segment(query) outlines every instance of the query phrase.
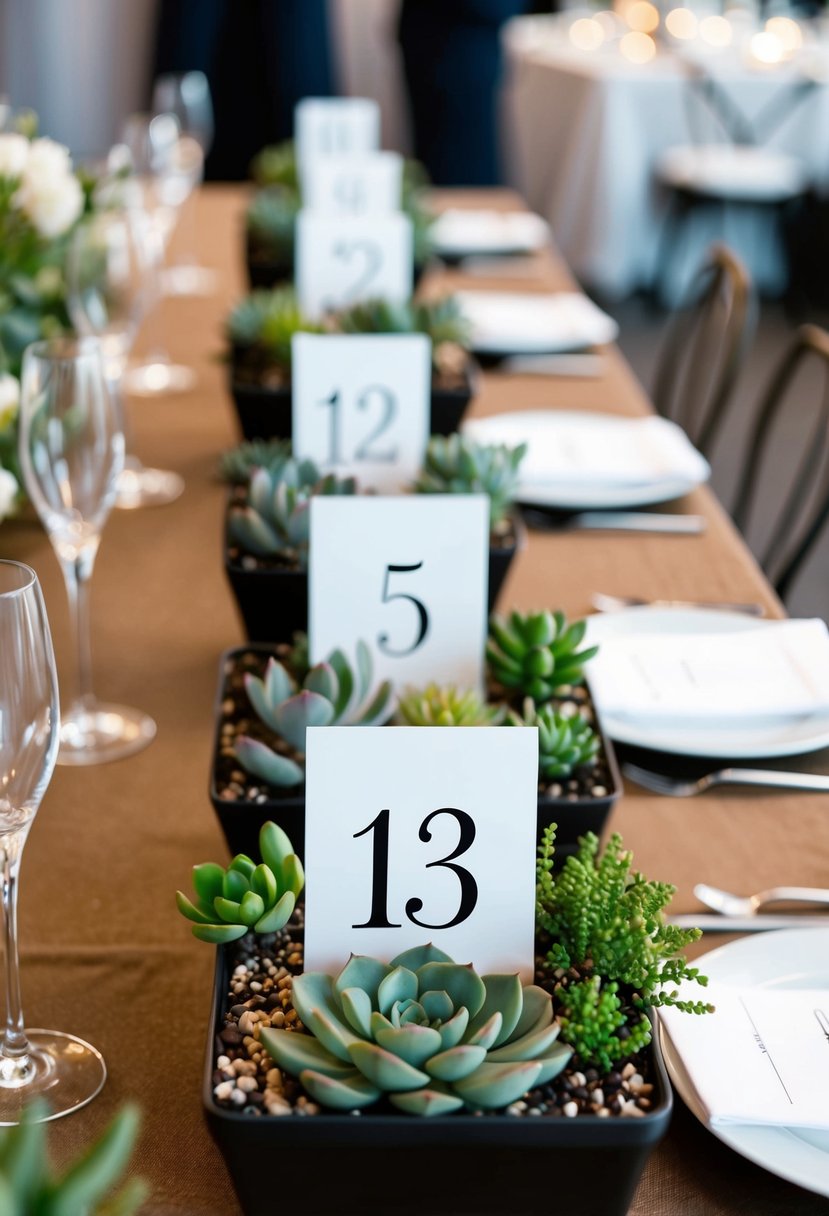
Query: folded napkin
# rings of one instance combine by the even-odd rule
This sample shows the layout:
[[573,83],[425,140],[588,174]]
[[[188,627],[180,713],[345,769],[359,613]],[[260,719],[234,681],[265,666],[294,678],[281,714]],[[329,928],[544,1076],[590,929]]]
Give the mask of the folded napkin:
[[464,429],[484,441],[510,444],[528,442],[528,452],[521,466],[520,477],[522,489],[535,487],[624,488],[646,487],[668,479],[682,479],[694,484],[706,480],[710,470],[706,461],[693,447],[680,427],[661,417],[628,418],[605,414],[539,410],[500,415],[472,421]]
[[531,212],[501,212],[490,210],[447,209],[440,214],[431,228],[430,237],[437,252],[467,253],[519,250],[533,250],[543,246],[549,236],[549,227],[541,217]]
[[456,294],[461,309],[472,324],[472,348],[482,352],[509,353],[550,352],[560,350],[580,349],[613,341],[619,331],[616,322],[599,308],[587,297],[580,293],[534,294],[476,291],[461,291]]
[[672,719],[699,725],[730,718],[742,723],[749,720],[790,718],[829,710],[829,633],[822,619],[757,623],[743,632],[700,634],[628,634],[605,639],[590,666],[591,691],[600,711],[615,717],[642,720],[652,719],[665,723]]
[[761,1124],[829,1130],[829,990],[735,987],[712,983],[704,993],[694,984],[681,994],[698,1001],[702,995],[715,1006],[715,1013],[698,1016],[686,1014],[669,1007],[658,1009],[658,1015],[711,1124]]

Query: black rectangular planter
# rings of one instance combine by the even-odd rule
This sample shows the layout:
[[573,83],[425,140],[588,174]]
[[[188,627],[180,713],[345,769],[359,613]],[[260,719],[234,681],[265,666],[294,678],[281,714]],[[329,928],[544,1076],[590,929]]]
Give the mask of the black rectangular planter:
[[[241,853],[257,856],[259,831],[266,821],[274,820],[286,831],[300,857],[304,859],[305,810],[305,790],[304,785],[279,797],[269,793],[264,802],[222,798],[215,779],[221,746],[222,705],[225,698],[226,666],[237,654],[254,650],[268,656],[272,650],[267,644],[230,648],[221,655],[214,715],[216,725],[209,786],[209,795],[231,855]],[[622,783],[613,747],[597,720],[596,726],[600,736],[602,749],[612,780],[606,796],[568,800],[566,793],[559,797],[540,796],[538,803],[538,839],[549,822],[558,824],[556,836],[556,857],[559,864],[575,850],[578,837],[590,830],[600,837],[609,815],[622,793]]]
[[297,1209],[310,1216],[529,1216],[552,1212],[567,1216],[625,1216],[650,1152],[667,1131],[673,1100],[655,1031],[652,1047],[653,1108],[639,1118],[580,1116],[575,1118],[458,1114],[429,1118],[392,1114],[331,1114],[252,1117],[220,1108],[213,1099],[214,1044],[223,1023],[231,957],[226,948],[218,950],[203,1092],[208,1127],[225,1159],[245,1216],[273,1216],[281,1185],[292,1186]]
[[[234,402],[242,436],[245,440],[279,438],[288,439],[292,438],[292,398],[290,386],[267,388],[251,383],[240,382],[235,378],[233,364],[230,366],[230,391]],[[433,388],[431,395],[430,420],[430,434],[449,435],[457,431],[476,388],[475,372],[471,363],[464,372],[464,384],[454,389]]]
[[250,232],[245,232],[245,262],[250,289],[269,289],[277,284],[293,282],[294,273],[293,249],[281,257],[270,257],[256,256],[255,242],[251,240]]

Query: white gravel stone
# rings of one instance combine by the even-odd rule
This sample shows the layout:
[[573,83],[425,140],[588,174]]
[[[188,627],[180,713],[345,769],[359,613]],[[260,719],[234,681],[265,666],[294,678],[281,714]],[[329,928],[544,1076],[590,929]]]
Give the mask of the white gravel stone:
[[563,1106],[562,1111],[563,1115],[570,1118],[576,1117],[578,1113],[578,1104],[574,1101],[569,1101]]

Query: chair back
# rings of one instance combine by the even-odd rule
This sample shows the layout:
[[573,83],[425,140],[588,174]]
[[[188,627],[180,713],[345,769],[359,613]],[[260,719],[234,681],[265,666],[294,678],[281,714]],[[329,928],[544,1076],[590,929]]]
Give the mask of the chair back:
[[816,420],[802,432],[802,453],[787,491],[783,493],[768,540],[759,556],[760,563],[780,598],[785,601],[795,577],[819,536],[829,515],[829,332],[814,325],[803,325],[772,375],[758,412],[735,502],[733,516],[739,528],[745,534],[761,491],[766,496],[774,489],[765,479],[761,487],[761,466],[774,453],[771,444],[776,424],[783,419],[786,407],[795,412],[803,402],[802,394],[790,391],[797,377],[807,364],[814,364],[819,378],[819,406]]
[[708,455],[721,424],[724,410],[751,342],[756,322],[756,300],[748,273],[740,260],[724,245],[715,245],[709,252],[706,262],[693,284],[689,303],[675,311],[669,321],[655,376],[653,400],[658,412],[683,427],[692,442],[703,454]]

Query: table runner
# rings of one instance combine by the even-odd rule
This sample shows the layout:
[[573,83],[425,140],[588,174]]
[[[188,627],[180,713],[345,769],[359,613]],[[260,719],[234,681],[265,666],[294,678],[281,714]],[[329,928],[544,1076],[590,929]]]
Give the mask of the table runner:
[[[56,1153],[64,1159],[98,1133],[127,1096],[140,1102],[144,1112],[143,1132],[133,1166],[153,1187],[146,1216],[237,1216],[239,1208],[220,1155],[208,1135],[201,1108],[201,1085],[213,966],[212,949],[192,939],[174,904],[175,887],[187,887],[192,863],[226,856],[207,794],[219,652],[243,640],[220,559],[224,492],[216,477],[217,454],[235,441],[233,412],[220,362],[222,317],[241,290],[241,188],[211,187],[199,197],[200,256],[220,274],[220,291],[211,299],[164,302],[165,341],[174,357],[196,367],[200,387],[188,396],[132,402],[135,448],[145,462],[178,469],[188,485],[182,499],[167,508],[112,513],[91,587],[96,688],[102,697],[138,706],[156,717],[159,737],[145,752],[122,762],[88,769],[57,769],[31,832],[23,862],[21,928],[24,1005],[28,1023],[79,1033],[102,1050],[110,1071],[105,1091],[89,1107],[52,1127]],[[748,891],[779,881],[825,886],[829,859],[825,796],[718,792],[696,801],[666,800],[631,788],[612,818],[645,873],[677,883],[676,911],[692,909],[691,885],[701,879],[731,890]],[[587,612],[591,590],[689,598],[761,600],[772,614],[780,607],[722,509],[706,489],[696,490],[684,505],[709,519],[705,536],[533,535],[515,565],[501,604]],[[634,1216],[768,1216],[824,1213],[827,1203],[752,1166],[704,1131],[679,1103],[669,1136],[652,1157],[631,1210]],[[600,380],[484,375],[474,413],[549,407],[642,413],[647,399],[617,351],[609,350]],[[0,529],[0,555],[30,562],[42,579],[62,677],[70,654],[65,598],[56,561],[40,527],[25,517]],[[545,253],[532,280],[493,279],[491,286],[545,290],[573,285],[557,258]],[[446,204],[516,206],[514,195],[445,192]],[[430,292],[457,285],[488,286],[487,280],[447,272],[429,279]],[[287,1199],[290,1174],[272,1161],[275,1212]]]

